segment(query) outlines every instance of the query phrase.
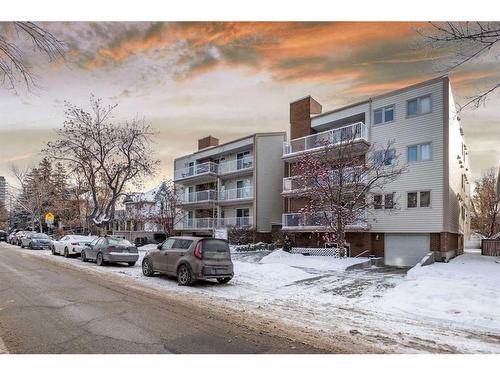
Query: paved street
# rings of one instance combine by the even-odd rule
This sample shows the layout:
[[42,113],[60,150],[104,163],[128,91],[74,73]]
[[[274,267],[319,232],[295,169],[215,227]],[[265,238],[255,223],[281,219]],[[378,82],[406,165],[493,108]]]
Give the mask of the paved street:
[[136,288],[80,271],[59,266],[0,243],[0,344],[2,340],[10,353],[279,353],[318,352],[315,348],[274,335],[240,323],[237,316],[222,316],[214,311],[196,306],[188,300],[181,301]]

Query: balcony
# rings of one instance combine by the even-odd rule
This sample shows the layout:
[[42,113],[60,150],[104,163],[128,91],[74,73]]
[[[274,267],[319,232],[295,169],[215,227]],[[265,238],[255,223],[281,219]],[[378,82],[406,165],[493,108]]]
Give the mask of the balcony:
[[[318,179],[314,181],[314,186],[318,187],[321,186],[340,186],[340,177],[342,178],[343,187],[348,190],[352,188],[356,185],[361,185],[366,183],[366,176],[361,169],[357,172],[355,168],[348,168],[350,169],[345,169],[341,177],[340,173],[333,171],[330,172],[330,176],[328,180]],[[298,176],[292,176],[283,178],[283,189],[281,194],[285,196],[293,195],[306,192],[309,190],[308,186],[304,186],[302,182],[300,181]]]
[[194,204],[213,203],[215,202],[217,198],[217,194],[216,190],[204,190],[202,191],[186,193],[182,198],[182,204],[186,205],[190,204]]
[[227,227],[249,227],[253,226],[253,216],[248,216],[246,217],[238,217],[216,218],[187,218],[180,222],[175,225],[175,230],[188,230],[207,231],[211,231],[216,227],[220,228]]
[[224,190],[220,190],[218,199],[220,203],[229,202],[239,201],[244,200],[249,200],[253,199],[253,189],[252,185],[247,187],[239,188]]
[[218,226],[221,227],[249,227],[253,226],[253,217],[251,216],[247,216],[243,217],[235,217],[219,218],[218,221]]
[[253,156],[247,156],[240,159],[231,160],[219,163],[218,166],[218,175],[223,176],[221,175],[226,175],[231,174],[231,175],[252,170],[253,166]]
[[205,162],[203,163],[197,164],[188,167],[175,170],[174,174],[174,178],[176,181],[190,178],[200,176],[216,176],[218,168],[218,164],[211,162]]
[[358,122],[353,124],[299,138],[284,143],[283,152],[283,157],[295,156],[308,151],[317,151],[328,146],[343,145],[352,142],[363,141],[368,144],[368,133],[367,126],[362,122]]
[[297,178],[298,177],[287,177],[283,178],[283,186],[282,195],[288,195],[297,193],[304,189],[304,187],[299,185],[301,184]]
[[[282,215],[282,226],[283,230],[296,231],[325,231],[328,227],[328,222],[334,219],[334,213],[326,211],[328,212],[320,212],[315,214],[297,213],[287,213]],[[346,230],[356,231],[356,230],[360,231],[369,229],[369,224],[368,226],[366,218],[363,214],[363,217],[358,218],[351,224],[346,226]],[[330,217],[325,217],[325,214]]]

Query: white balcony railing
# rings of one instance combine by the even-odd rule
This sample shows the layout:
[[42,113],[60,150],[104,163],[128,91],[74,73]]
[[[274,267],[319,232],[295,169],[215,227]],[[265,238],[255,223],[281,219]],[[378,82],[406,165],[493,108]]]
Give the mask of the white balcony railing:
[[[329,172],[329,178],[324,180],[319,178],[314,180],[314,186],[325,186],[336,185],[340,185],[340,180],[342,177],[343,185],[345,186],[357,184],[362,184],[366,181],[366,177],[363,173],[363,170],[354,168],[347,169],[343,169],[342,173],[334,171]],[[292,176],[283,178],[283,193],[290,193],[300,191],[304,191],[308,190],[308,186],[304,186],[300,180],[298,176]]]
[[[326,211],[327,212],[319,212],[314,214],[298,213],[289,213],[283,214],[282,219],[283,228],[293,229],[308,228],[317,228],[328,227],[331,222],[335,219],[335,213]],[[360,217],[354,220],[351,224],[347,225],[347,228],[354,229],[367,229],[368,225],[365,215],[360,215]]]
[[368,141],[368,133],[366,125],[362,122],[358,122],[353,124],[334,129],[291,140],[290,142],[285,142],[283,149],[283,156],[310,150],[318,149],[330,145],[335,145],[357,140],[364,140]]
[[211,230],[215,227],[248,227],[253,226],[253,218],[251,215],[246,217],[237,217],[215,218],[187,218],[180,222],[175,225],[175,230]]
[[286,177],[284,178],[283,179],[283,193],[287,193],[298,190],[303,189],[303,186],[300,186],[300,184],[297,178],[298,177]]
[[250,169],[253,167],[253,156],[248,155],[240,159],[231,160],[218,163],[218,174],[221,175],[235,172],[243,170]]
[[221,227],[248,227],[253,226],[253,217],[251,216],[248,216],[244,217],[235,217],[219,218],[218,221],[218,226]]
[[233,189],[221,190],[219,193],[219,200],[222,201],[229,201],[245,199],[249,199],[253,198],[253,189],[252,185],[247,187],[237,188]]
[[217,198],[217,194],[216,190],[203,190],[205,191],[192,192],[188,193],[183,196],[182,202],[186,204],[189,203],[200,203],[204,202],[215,201]]
[[177,180],[191,177],[196,176],[210,174],[216,174],[218,169],[218,164],[211,162],[206,162],[202,163],[187,167],[175,170],[174,175],[175,180]]
[[240,159],[231,160],[219,163],[210,162],[206,162],[183,168],[175,170],[174,175],[174,179],[178,180],[196,176],[211,174],[216,174],[221,175],[247,170],[253,168],[253,156],[247,156]]

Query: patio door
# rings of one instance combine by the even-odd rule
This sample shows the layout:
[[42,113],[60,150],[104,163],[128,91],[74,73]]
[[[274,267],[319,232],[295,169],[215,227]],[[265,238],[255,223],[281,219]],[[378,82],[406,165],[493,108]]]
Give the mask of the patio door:
[[236,211],[236,225],[239,226],[246,226],[250,225],[249,208],[237,208]]

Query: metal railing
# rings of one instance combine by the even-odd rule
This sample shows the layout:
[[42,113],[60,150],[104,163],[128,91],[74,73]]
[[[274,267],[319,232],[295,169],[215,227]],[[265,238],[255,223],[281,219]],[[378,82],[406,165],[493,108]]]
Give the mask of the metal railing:
[[253,216],[247,216],[245,217],[237,217],[215,218],[187,218],[180,222],[175,225],[175,230],[210,230],[216,227],[249,227],[253,226]]
[[222,175],[223,174],[231,173],[242,170],[249,169],[253,167],[253,156],[245,156],[244,158],[238,159],[218,163],[218,174]]
[[[282,215],[282,221],[283,227],[292,228],[309,227],[313,228],[328,227],[330,223],[335,220],[335,213],[326,211],[312,214],[304,213],[287,213]],[[366,217],[364,215],[354,220],[354,221],[346,227],[353,228],[358,228],[362,229],[367,227]]]
[[219,193],[219,200],[222,201],[227,201],[245,199],[253,198],[253,188],[252,186],[249,186],[245,187],[232,189],[222,190]]
[[[362,171],[357,172],[355,168],[344,169],[341,176],[339,172],[331,171],[329,175],[329,179],[317,179],[313,182],[315,187],[322,186],[328,186],[325,184],[334,185],[340,185],[340,179],[342,176],[343,185],[362,184],[366,181],[366,176],[361,174]],[[283,178],[283,193],[290,193],[296,191],[304,191],[308,190],[311,186],[304,186],[301,182],[298,176],[292,176]]]
[[368,140],[368,134],[367,127],[362,121],[349,125],[334,129],[291,140],[290,142],[285,142],[283,148],[283,156],[300,152],[317,149],[329,145],[333,145],[340,144],[361,139]]
[[186,193],[182,198],[182,202],[185,203],[198,203],[202,202],[215,201],[217,198],[217,194],[216,190],[204,190],[202,191]]
[[175,225],[175,229],[181,230],[184,229],[212,229],[214,228],[215,220],[217,219],[211,218],[187,218],[180,222]]
[[194,176],[202,175],[211,173],[216,174],[218,170],[218,164],[211,162],[206,162],[202,163],[187,167],[175,170],[174,175],[175,180],[177,180]]
[[301,189],[304,187],[302,185],[301,187],[297,177],[291,177],[287,177],[283,178],[283,192],[290,192]]

